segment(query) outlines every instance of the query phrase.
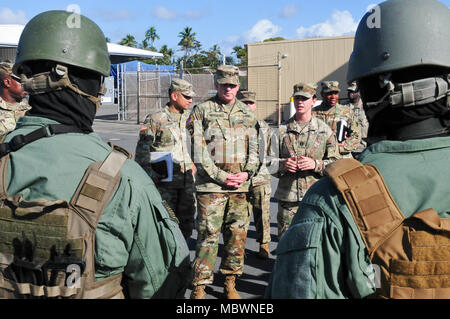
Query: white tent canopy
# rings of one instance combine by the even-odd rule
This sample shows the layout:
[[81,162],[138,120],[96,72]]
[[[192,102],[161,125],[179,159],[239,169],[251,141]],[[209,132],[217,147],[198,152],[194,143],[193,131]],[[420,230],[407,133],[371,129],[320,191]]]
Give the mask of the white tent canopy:
[[20,36],[24,28],[24,25],[6,24],[0,24],[0,47],[17,47]]
[[[115,64],[124,62],[134,60],[138,58],[144,58],[163,57],[163,54],[156,52],[134,48],[112,43],[108,43],[108,49],[112,63]],[[24,28],[24,25],[8,24],[0,24],[0,47],[8,47],[13,48],[17,47],[21,34]]]

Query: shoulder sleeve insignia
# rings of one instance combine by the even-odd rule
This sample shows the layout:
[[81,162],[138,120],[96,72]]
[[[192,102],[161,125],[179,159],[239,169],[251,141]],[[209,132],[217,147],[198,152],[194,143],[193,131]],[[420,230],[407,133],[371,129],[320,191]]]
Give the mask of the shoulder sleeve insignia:
[[194,115],[192,113],[188,118],[186,122],[186,126],[187,126],[191,123],[192,123],[194,119]]
[[147,131],[149,127],[148,123],[141,125],[140,128],[140,132]]

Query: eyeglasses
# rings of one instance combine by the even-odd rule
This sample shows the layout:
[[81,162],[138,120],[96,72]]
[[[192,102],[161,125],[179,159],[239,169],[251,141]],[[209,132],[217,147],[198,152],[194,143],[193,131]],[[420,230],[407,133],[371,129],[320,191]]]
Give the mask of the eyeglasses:
[[21,78],[17,76],[14,74],[10,74],[10,77],[14,80],[20,83],[21,82]]
[[306,101],[310,99],[310,98],[304,96],[298,95],[296,96],[294,96],[294,98],[295,100]]
[[183,94],[182,94],[185,99],[188,100],[193,99],[193,97]]
[[237,87],[237,85],[228,83],[224,83],[226,84],[219,84],[222,86],[226,88],[230,88],[233,89]]

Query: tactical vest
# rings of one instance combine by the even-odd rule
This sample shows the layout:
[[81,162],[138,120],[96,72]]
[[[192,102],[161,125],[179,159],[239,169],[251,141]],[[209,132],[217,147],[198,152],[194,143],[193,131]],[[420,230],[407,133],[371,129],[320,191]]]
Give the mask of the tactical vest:
[[128,152],[113,145],[113,150],[103,162],[96,162],[90,165],[69,203],[63,200],[52,201],[41,199],[34,201],[24,201],[22,194],[8,196],[6,186],[6,176],[9,154],[1,158],[0,163],[0,298],[78,298],[89,299],[124,298],[121,283],[122,275],[118,274],[96,282],[94,256],[96,227],[103,211],[120,183],[121,177],[120,169],[130,156]]
[[432,208],[413,214],[410,218],[405,217],[393,199],[379,171],[372,165],[368,164],[364,165],[354,159],[343,159],[328,166],[326,172],[342,195],[353,217],[368,251],[372,263],[380,267],[381,287],[377,289],[376,296],[383,298],[412,299],[445,299],[450,298],[450,218],[440,218]]

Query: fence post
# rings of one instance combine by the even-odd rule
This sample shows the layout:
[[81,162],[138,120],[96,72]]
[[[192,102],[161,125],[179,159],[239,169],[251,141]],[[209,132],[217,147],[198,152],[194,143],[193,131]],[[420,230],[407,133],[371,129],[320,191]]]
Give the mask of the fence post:
[[139,60],[137,63],[137,89],[136,93],[137,101],[137,124],[140,124],[140,67],[141,65]]

